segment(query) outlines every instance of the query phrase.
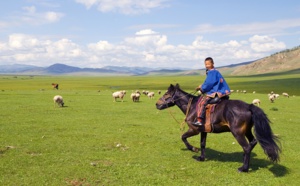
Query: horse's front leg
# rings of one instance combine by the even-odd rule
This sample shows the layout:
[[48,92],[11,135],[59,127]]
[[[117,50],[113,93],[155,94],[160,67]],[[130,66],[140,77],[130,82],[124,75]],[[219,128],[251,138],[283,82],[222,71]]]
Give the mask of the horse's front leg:
[[205,153],[206,143],[207,133],[205,132],[201,132],[201,138],[200,143],[201,151],[201,155],[196,159],[199,161],[204,161],[205,159]]
[[194,130],[191,128],[189,128],[188,131],[183,134],[181,138],[182,138],[182,140],[186,146],[188,150],[195,152],[198,152],[199,150],[200,149],[193,146],[188,142],[187,138],[194,136],[199,134],[199,131],[195,130]]

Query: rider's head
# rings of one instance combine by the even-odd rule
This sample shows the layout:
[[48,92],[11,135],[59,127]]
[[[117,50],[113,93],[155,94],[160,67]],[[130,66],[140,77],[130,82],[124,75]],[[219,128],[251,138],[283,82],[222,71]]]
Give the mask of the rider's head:
[[209,70],[213,69],[214,67],[214,62],[212,58],[211,57],[207,57],[204,62],[205,64],[206,69]]

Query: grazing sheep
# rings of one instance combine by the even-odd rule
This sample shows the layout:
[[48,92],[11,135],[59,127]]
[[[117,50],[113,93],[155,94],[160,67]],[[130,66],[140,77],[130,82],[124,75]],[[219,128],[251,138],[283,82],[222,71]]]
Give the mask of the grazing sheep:
[[150,92],[148,91],[142,90],[144,91],[141,92],[145,95],[146,95]]
[[135,93],[137,93],[141,94],[139,90],[136,90]]
[[278,94],[274,94],[276,99],[281,95]]
[[289,98],[289,94],[284,92],[283,94],[282,92],[282,95]]
[[138,102],[140,97],[140,92],[136,92],[131,94],[131,98],[133,102]]
[[275,99],[276,99],[275,94],[271,94],[269,97],[269,100],[273,103]]
[[153,99],[155,94],[154,92],[150,92],[146,95],[151,99]]
[[252,104],[257,104],[255,105],[259,106],[261,102],[260,101],[259,99],[254,99],[252,102]]
[[257,93],[255,92],[257,91],[253,91],[253,94]]
[[235,91],[234,90],[230,90],[231,93]]
[[116,102],[116,99],[119,98],[122,100],[123,103],[123,99],[126,94],[126,91],[124,90],[122,91],[118,91],[113,93],[112,95],[114,99],[114,102]]
[[63,97],[59,95],[55,95],[57,96],[54,96],[53,100],[54,102],[54,106],[55,108],[56,104],[60,107],[63,107],[64,105]]
[[244,93],[244,94],[248,92],[245,90],[243,90],[242,93]]

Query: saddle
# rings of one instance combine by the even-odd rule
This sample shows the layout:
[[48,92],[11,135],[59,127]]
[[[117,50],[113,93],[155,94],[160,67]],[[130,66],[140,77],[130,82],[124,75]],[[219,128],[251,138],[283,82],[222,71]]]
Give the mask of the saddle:
[[206,111],[205,122],[203,131],[208,133],[213,132],[213,125],[211,121],[212,121],[212,119],[215,109],[216,105],[219,103],[223,100],[228,100],[229,98],[229,96],[225,96],[221,98],[217,97],[214,98],[210,100],[209,101],[206,107]]

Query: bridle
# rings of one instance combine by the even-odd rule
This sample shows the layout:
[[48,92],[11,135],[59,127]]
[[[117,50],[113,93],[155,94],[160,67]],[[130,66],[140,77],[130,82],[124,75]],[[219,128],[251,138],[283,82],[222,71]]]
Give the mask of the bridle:
[[[188,96],[188,94],[182,96],[176,99],[174,98],[176,94],[177,90],[177,88],[174,93],[172,94],[174,95],[170,95],[170,93],[167,93],[160,98],[159,100],[165,103],[162,103],[167,106],[168,107],[169,107],[167,101],[167,99],[171,98],[171,102],[175,104],[176,101],[179,100],[184,97]],[[183,122],[180,123],[174,116],[169,109],[169,113],[173,118],[180,126],[180,129],[183,133],[184,127],[185,122],[186,124],[186,119],[190,110],[191,105],[193,98],[194,97],[191,97],[188,102],[187,107],[187,108]],[[194,94],[198,91],[194,91],[196,92],[192,92],[192,94]]]
[[159,100],[162,105],[167,105],[168,108],[168,104],[167,99],[171,98],[171,102],[174,103],[175,103],[176,100],[174,98],[174,94],[175,96],[177,89],[173,94],[172,96],[170,93],[165,93]]

